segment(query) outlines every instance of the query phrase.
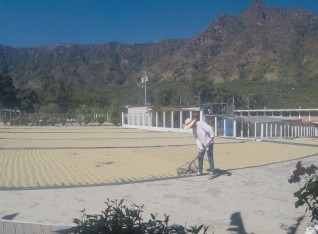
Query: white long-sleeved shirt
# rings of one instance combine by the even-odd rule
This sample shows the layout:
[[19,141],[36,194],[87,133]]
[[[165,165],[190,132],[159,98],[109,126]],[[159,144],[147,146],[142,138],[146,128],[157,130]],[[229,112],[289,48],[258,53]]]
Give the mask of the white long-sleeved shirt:
[[215,135],[214,134],[213,128],[205,122],[203,121],[198,121],[195,124],[194,128],[193,126],[193,134],[195,138],[196,143],[199,149],[205,147],[211,140],[213,143]]

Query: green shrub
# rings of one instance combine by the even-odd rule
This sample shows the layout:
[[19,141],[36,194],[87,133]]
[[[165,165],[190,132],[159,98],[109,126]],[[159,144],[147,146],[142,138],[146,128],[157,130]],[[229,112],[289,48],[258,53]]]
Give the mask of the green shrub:
[[116,200],[112,201],[107,198],[106,208],[100,215],[87,215],[85,212],[85,208],[82,212],[82,219],[73,219],[76,226],[71,229],[76,234],[97,234],[101,233],[114,234],[150,234],[154,233],[163,234],[184,234],[188,233],[197,234],[201,232],[205,234],[209,228],[203,225],[187,228],[181,225],[176,225],[168,226],[170,216],[164,215],[164,220],[157,219],[157,214],[151,214],[151,219],[144,221],[142,217],[143,210],[143,206],[133,205],[130,208],[123,204],[124,200]]
[[64,126],[66,123],[67,119],[63,117],[59,118],[59,123],[60,123]]
[[20,117],[15,117],[17,118],[11,118],[10,121],[12,126],[16,126],[20,125]]
[[84,123],[86,124],[90,123],[92,118],[89,116],[85,116],[84,119]]
[[9,124],[10,120],[10,119],[6,117],[2,118],[2,120],[5,126],[7,125],[8,122]]
[[52,117],[49,119],[49,123],[53,126],[55,126],[57,124],[58,120],[56,117]]
[[102,116],[97,118],[97,122],[100,124],[103,124],[105,121],[105,117]]
[[311,216],[312,220],[310,221],[318,221],[318,179],[317,168],[314,164],[306,168],[302,166],[301,161],[298,161],[296,168],[293,172],[293,173],[288,180],[289,183],[296,183],[299,185],[300,189],[294,193],[294,196],[298,199],[295,204],[296,209],[297,208],[306,204],[311,212]]

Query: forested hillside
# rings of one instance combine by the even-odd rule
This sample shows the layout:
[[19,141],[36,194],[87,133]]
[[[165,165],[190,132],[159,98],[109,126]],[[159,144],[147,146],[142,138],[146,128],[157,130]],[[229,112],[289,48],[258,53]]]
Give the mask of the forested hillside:
[[[3,80],[12,80],[16,95],[20,92],[28,89],[27,96],[38,109],[46,109],[53,104],[57,112],[69,112],[83,105],[105,108],[123,105],[142,105],[144,101],[144,90],[141,84],[141,78],[146,70],[149,79],[147,86],[147,102],[157,107],[170,105],[179,106],[195,105],[201,103],[226,102],[234,97],[236,108],[265,108],[292,108],[305,107],[318,108],[318,15],[299,8],[281,8],[264,5],[260,0],[255,0],[237,16],[223,14],[210,22],[199,34],[184,40],[175,40],[171,39],[152,43],[130,45],[113,42],[100,45],[55,45],[44,47],[15,48],[6,46],[0,46],[0,73]],[[32,110],[31,106],[21,105],[21,98],[16,99],[16,104],[7,101],[1,92],[1,107],[19,107],[28,111]],[[35,91],[36,97],[31,91]]]

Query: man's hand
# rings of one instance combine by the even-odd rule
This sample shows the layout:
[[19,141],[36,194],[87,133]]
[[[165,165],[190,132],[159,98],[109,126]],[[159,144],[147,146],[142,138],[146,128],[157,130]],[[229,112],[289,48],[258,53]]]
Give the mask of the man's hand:
[[203,148],[200,148],[198,152],[201,153],[205,152],[206,148],[205,147],[201,147]]

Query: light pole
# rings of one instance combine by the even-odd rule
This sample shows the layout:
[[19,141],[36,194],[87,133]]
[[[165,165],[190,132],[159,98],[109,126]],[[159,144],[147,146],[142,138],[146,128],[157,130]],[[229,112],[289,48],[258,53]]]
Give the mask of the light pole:
[[141,83],[144,84],[145,92],[144,90],[145,94],[145,98],[144,96],[145,100],[145,106],[147,106],[147,100],[146,87],[146,83],[148,80],[148,76],[146,75],[146,71],[144,75],[141,79]]

